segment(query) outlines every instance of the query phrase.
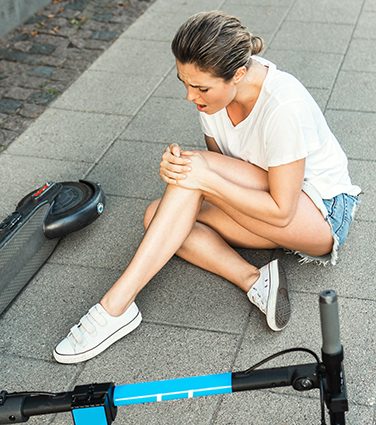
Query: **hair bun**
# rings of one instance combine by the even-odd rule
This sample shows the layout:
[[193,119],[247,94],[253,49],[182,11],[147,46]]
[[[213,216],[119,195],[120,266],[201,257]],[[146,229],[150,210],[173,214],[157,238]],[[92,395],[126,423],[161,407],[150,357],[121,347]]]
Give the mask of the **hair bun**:
[[251,54],[254,55],[256,55],[261,52],[264,47],[264,42],[262,38],[258,36],[255,36],[251,35],[251,40],[252,50]]

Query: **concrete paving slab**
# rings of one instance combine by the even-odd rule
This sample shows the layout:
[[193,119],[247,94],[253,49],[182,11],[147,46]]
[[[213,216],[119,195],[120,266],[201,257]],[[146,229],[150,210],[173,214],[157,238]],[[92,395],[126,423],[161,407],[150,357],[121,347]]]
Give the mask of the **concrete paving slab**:
[[372,0],[366,0],[364,4],[363,10],[366,11],[376,11],[376,3]]
[[359,20],[355,29],[353,37],[356,38],[375,39],[376,35],[374,30],[376,23],[376,10],[372,9],[365,9],[360,16]]
[[[319,423],[321,414],[320,411],[320,405],[318,392],[313,390],[308,393],[315,395],[315,400],[306,397],[295,392],[295,396],[281,394],[277,390],[273,391],[257,391],[236,393],[224,396],[216,419],[213,423],[217,425],[223,424],[230,425],[244,424],[261,425],[291,425],[314,424]],[[346,421],[353,425],[363,425],[367,423],[371,424],[373,416],[373,408],[351,405],[349,413],[346,414]],[[328,416],[327,420],[329,424]]]
[[224,4],[226,6],[236,5],[255,6],[285,6],[287,9],[293,2],[294,4],[294,0],[226,0]]
[[268,35],[274,34],[283,21],[287,12],[286,7],[273,5],[257,6],[255,5],[251,7],[249,5],[231,4],[225,2],[221,10],[239,17],[244,25],[248,28],[251,33],[265,38],[268,42],[272,39]]
[[[75,379],[78,370],[77,366],[66,366],[63,368],[54,363],[22,357],[15,355],[0,355],[0,362],[2,366],[1,371],[1,390],[6,390],[10,392],[35,391],[43,391],[60,392],[67,391],[72,389],[72,383]],[[45,415],[43,416],[31,417],[27,423],[33,425],[50,424],[56,415]]]
[[351,159],[376,160],[376,146],[373,142],[376,129],[376,114],[372,112],[365,113],[353,111],[340,111],[328,109],[325,114],[327,120],[330,127],[348,156]]
[[248,26],[251,32],[262,35],[267,41],[271,40],[272,36],[280,22],[285,9],[262,5],[253,7],[252,12],[243,4],[237,4],[224,2],[207,2],[210,7],[206,8],[200,5],[197,9],[191,7],[185,8],[177,14],[173,12],[174,8],[179,7],[179,4],[168,5],[170,12],[160,7],[158,2],[155,6],[155,8],[151,8],[124,33],[120,38],[125,38],[171,42],[180,25],[194,13],[204,10],[211,10],[219,8],[230,14],[237,16],[241,16],[243,23]]
[[[159,172],[159,165],[164,151],[167,145],[160,143],[145,143],[140,141],[124,140],[118,140],[106,153],[99,163],[88,175],[88,179],[101,182],[102,186],[106,188],[106,194],[123,196],[132,198],[135,197],[149,200],[153,200],[161,197],[164,191],[166,184],[160,179]],[[186,145],[182,145],[184,149],[198,148]],[[205,149],[202,145],[201,149]]]
[[[112,285],[118,274],[112,270],[87,268],[70,266],[46,264],[28,285],[2,317],[1,322],[2,333],[0,339],[0,352],[47,360],[53,362],[52,351],[56,344],[60,341],[88,310],[91,306],[98,302],[106,290]],[[14,335],[23,335],[19,338],[15,338]]]
[[171,99],[151,97],[139,112],[135,118],[121,135],[119,139],[136,140],[168,144],[175,143],[185,144],[191,146],[203,146],[204,140],[199,121],[198,113],[195,109],[194,105],[182,99]]
[[82,178],[87,168],[87,164],[82,163],[45,159],[29,156],[28,157],[11,155],[7,153],[2,153],[0,157],[0,182],[1,180],[0,195],[2,200],[0,206],[0,215],[4,218],[14,210],[17,204],[25,195],[41,186],[48,181],[53,181],[76,180]]
[[307,22],[339,23],[348,24],[355,24],[362,6],[363,2],[362,0],[358,0],[354,1],[350,0],[346,0],[339,2],[328,2],[325,0],[319,0],[313,3],[308,0],[304,0],[295,3],[292,8],[288,13],[287,20]]
[[[117,197],[107,196],[107,203],[105,212],[97,221],[90,226],[78,232],[71,234],[60,242],[51,260],[55,263],[69,265],[81,265],[95,268],[98,267],[114,269],[119,271],[123,270],[132,257],[143,235],[143,217],[145,209],[149,202],[144,200],[134,199],[128,199]],[[106,187],[104,186],[104,191],[106,194]]]
[[12,154],[36,156],[40,158],[58,159],[87,162],[91,163],[95,162],[105,149],[125,128],[130,121],[130,117],[124,116],[114,116],[106,114],[90,113],[52,109],[52,108],[45,111],[43,115],[32,125],[9,147],[7,151]]
[[[72,267],[47,264],[16,301],[2,319],[1,351],[7,352],[14,359],[13,353],[50,360],[52,348],[78,319],[101,295],[108,283],[114,279],[114,272],[107,270]],[[112,348],[113,355],[121,356],[122,368],[118,368],[119,360],[111,361],[111,354],[108,354],[110,360],[101,358],[105,365],[112,365],[114,379],[119,385],[122,381],[169,378],[165,373],[175,376],[186,374],[214,373],[230,369],[232,347],[236,345],[236,336],[217,332],[203,332],[199,330],[173,328],[173,341],[178,340],[177,345],[180,350],[184,340],[184,350],[180,355],[170,354],[174,359],[179,358],[179,369],[171,369],[171,360],[167,361],[167,370],[161,369],[162,362],[154,357],[157,352],[166,362],[166,357],[161,345],[168,349],[173,349],[169,327],[164,326],[162,332],[155,331],[162,328],[149,324],[144,324],[140,330],[146,328],[146,334],[140,335],[140,341],[148,341],[148,350],[142,349],[145,359],[141,358],[139,375],[133,375],[135,369],[134,355],[139,359],[142,342],[133,339],[127,342],[127,356],[132,353],[128,363],[132,365],[128,370],[132,375],[123,376],[121,371],[128,371],[124,366],[124,350]],[[108,380],[108,374],[103,369],[103,365],[100,361],[94,368],[90,362],[85,370],[89,373],[80,379],[80,383],[104,380]],[[72,379],[66,379],[63,383],[57,382],[54,390],[67,390]],[[70,423],[70,416],[59,414],[53,424]],[[168,412],[163,408],[159,413],[152,409],[153,414],[157,414],[158,418],[165,417]],[[14,332],[22,333],[26,337],[22,340],[14,340]],[[144,417],[141,407],[135,409],[132,415]],[[58,371],[66,372],[69,366],[56,366]],[[197,342],[186,334],[198,335],[201,339]],[[51,389],[39,380],[39,389]],[[44,295],[46,286],[53,297],[48,298]],[[29,318],[33,316],[33,328],[30,328]],[[223,350],[229,350],[228,356],[224,356]],[[186,415],[185,404],[181,414]],[[152,360],[159,365],[156,369]],[[186,369],[192,366],[200,369]],[[141,301],[142,310],[147,314]],[[28,335],[31,339],[25,344]],[[207,360],[204,364],[200,357]],[[206,354],[210,348],[210,357]],[[128,420],[128,408],[125,416]],[[38,329],[37,334],[32,329]],[[149,371],[155,371],[153,376]],[[28,360],[29,364],[35,360]],[[25,383],[29,387],[29,380]],[[35,370],[34,364],[31,370]],[[230,301],[227,305],[232,306]],[[129,336],[134,338],[135,334]]]
[[376,53],[375,42],[371,40],[363,39],[353,39],[350,44],[350,46],[345,58],[345,60],[342,66],[342,70],[349,70],[356,71],[360,70],[363,72],[375,72],[376,66]]
[[[349,401],[358,404],[369,407],[373,407],[376,387],[373,377],[376,366],[376,361],[368,355],[375,349],[376,341],[372,336],[373,322],[373,315],[376,308],[376,301],[369,301],[339,297],[340,332],[345,354],[345,368]],[[303,294],[293,293],[293,313],[291,323],[283,332],[271,335],[262,331],[256,340],[250,336],[251,332],[247,333],[243,341],[235,363],[235,370],[243,370],[277,351],[293,347],[306,347],[316,352],[320,356],[322,343],[319,316],[318,294]],[[297,363],[312,363],[313,357],[303,353],[293,353],[283,357],[277,358],[268,363],[268,367],[273,367]],[[286,388],[278,391],[291,395],[295,393],[294,389]],[[306,393],[309,398],[310,393]]]
[[116,195],[131,197],[137,197],[150,200],[158,198],[162,195],[166,184],[160,179],[159,172],[159,166],[166,144],[152,143],[145,143],[138,141],[117,140],[106,153],[99,163],[90,173],[88,177],[90,179],[101,182],[102,186],[106,188],[106,193]]
[[308,264],[299,264],[300,257],[286,254],[281,250],[276,250],[276,256],[282,263],[286,271],[288,278],[290,289],[296,291],[312,293],[313,292],[317,293],[329,287],[336,290],[339,295],[351,298],[351,297],[376,301],[376,289],[370,282],[369,276],[373,274],[373,261],[370,261],[370,254],[365,247],[369,246],[373,246],[373,242],[376,236],[376,226],[374,222],[358,221],[356,219],[351,228],[348,239],[345,244],[340,250],[338,262],[336,266],[327,265],[326,267],[312,263]]
[[155,92],[154,91],[154,96],[159,97],[175,98],[180,99],[185,99],[186,91],[183,84],[177,78],[176,66],[174,67],[159,86]]
[[[352,25],[343,24],[299,22],[285,21],[276,35],[270,46],[272,49],[289,50],[315,52],[345,54],[353,29]],[[307,37],[307,34],[313,34],[317,35],[313,42],[311,37]],[[299,39],[299,45],[295,42]]]
[[[151,75],[147,80],[144,75],[120,75],[108,72],[100,71],[89,71],[84,73],[76,82],[53,103],[52,108],[65,109],[76,111],[106,113],[116,115],[129,115],[133,116],[158,84],[163,76]],[[166,74],[169,69],[169,65],[166,65]]]
[[188,14],[192,15],[199,12],[204,11],[216,10],[223,4],[223,0],[188,0],[190,1],[182,0],[176,0],[172,2],[168,0],[161,0],[154,3],[148,10],[148,12],[175,14],[184,15]]
[[169,67],[173,65],[175,61],[170,48],[170,43],[166,42],[120,38],[107,50],[100,56],[92,66],[90,70],[101,71],[107,71],[113,73],[132,75],[144,75],[145,80],[151,75],[163,75],[166,71],[166,66]]
[[118,384],[122,384],[175,378],[225,372],[231,370],[239,340],[238,335],[194,329],[186,329],[170,326],[147,323],[142,323],[138,329],[116,343],[98,357],[87,362],[83,371],[78,378],[78,383],[88,382],[92,379],[99,380],[113,380]]
[[51,425],[71,425],[73,424],[72,417],[71,413],[65,412],[67,413],[60,413],[56,415],[55,416],[52,420],[50,424]]
[[361,187],[364,194],[361,195],[361,205],[356,215],[357,219],[375,221],[375,210],[376,206],[375,201],[376,190],[374,184],[376,176],[376,168],[372,161],[359,161],[351,160],[349,163],[350,176],[351,175],[354,183],[355,181]]
[[[238,342],[238,336],[220,333],[147,324],[143,324],[136,332],[129,335],[108,350],[99,357],[88,362],[79,378],[79,382],[103,381],[113,380],[119,384],[148,381],[226,372],[230,370]],[[152,405],[138,405],[128,406],[119,409],[119,415],[116,423],[123,424],[147,424],[176,423],[209,424],[217,402],[216,397],[192,400],[188,401],[159,403]]]
[[322,111],[325,111],[326,106],[330,95],[330,89],[324,89],[308,87],[308,90]]
[[328,105],[329,108],[334,109],[342,109],[356,111],[369,111],[376,112],[376,103],[374,97],[368,94],[376,92],[376,73],[347,71],[340,71],[330,99]]
[[[275,32],[271,33],[265,33],[267,32],[259,33],[254,32],[255,35],[258,35],[263,39],[264,43],[264,49],[267,49],[268,47],[271,43],[275,36]],[[260,54],[263,55],[263,52]]]
[[[329,89],[332,87],[335,80],[335,76],[339,69],[343,56],[342,54],[325,53],[317,52],[307,52],[303,51],[298,53],[294,51],[289,52],[284,50],[269,48],[264,56],[268,59],[277,64],[277,68],[281,70],[286,71],[293,75],[307,87],[327,88]],[[325,67],[322,66],[323,62],[325,62]]]
[[160,41],[171,42],[180,25],[182,25],[188,17],[192,15],[192,12],[187,10],[183,13],[168,13],[158,10],[150,9],[144,13],[141,18],[136,21],[130,26],[128,30],[121,35],[120,38],[127,38],[145,40]]
[[[259,315],[255,314],[254,309],[245,295],[241,290],[222,278],[194,266],[178,258],[173,258],[158,274],[148,286],[139,294],[138,298],[145,320],[153,322],[176,325],[183,327],[188,326],[193,328],[241,334],[249,320],[253,323],[260,321]],[[262,266],[269,261],[270,254],[256,253],[252,262]]]

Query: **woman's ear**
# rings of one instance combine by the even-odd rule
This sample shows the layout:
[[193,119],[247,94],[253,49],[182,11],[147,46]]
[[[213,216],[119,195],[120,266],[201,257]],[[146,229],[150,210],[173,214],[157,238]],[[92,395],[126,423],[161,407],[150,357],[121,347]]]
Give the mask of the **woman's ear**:
[[247,73],[248,70],[247,69],[245,66],[241,66],[243,67],[238,68],[235,73],[233,79],[233,80],[235,84],[239,83]]

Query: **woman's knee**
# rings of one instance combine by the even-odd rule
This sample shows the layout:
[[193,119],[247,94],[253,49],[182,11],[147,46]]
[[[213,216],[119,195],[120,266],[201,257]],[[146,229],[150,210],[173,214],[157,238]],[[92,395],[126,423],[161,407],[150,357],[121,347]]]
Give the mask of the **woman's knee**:
[[160,202],[160,199],[157,199],[150,203],[147,207],[144,214],[144,225],[145,231],[149,226],[149,225],[155,214]]
[[194,150],[191,152],[197,153],[203,156],[208,163],[211,164],[216,161],[217,161],[224,157],[223,156],[222,154],[216,152],[205,150]]
[[209,151],[198,151],[204,158],[207,162],[210,168],[224,178],[236,184],[244,186],[245,184],[249,187],[259,190],[268,191],[269,189],[268,176],[268,172],[255,165],[241,159],[232,157],[215,152]]

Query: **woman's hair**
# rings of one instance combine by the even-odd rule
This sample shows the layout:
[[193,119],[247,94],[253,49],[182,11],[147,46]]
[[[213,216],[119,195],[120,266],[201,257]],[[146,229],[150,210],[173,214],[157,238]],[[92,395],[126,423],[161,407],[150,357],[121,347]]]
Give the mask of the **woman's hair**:
[[239,19],[233,16],[224,13],[220,11],[213,11],[209,12],[202,12],[192,16],[180,27],[173,40],[171,46],[175,58],[182,64],[191,63],[195,64],[199,69],[206,72],[210,72],[217,77],[222,78],[226,81],[230,80],[234,75],[237,69],[243,66],[250,67],[252,62],[251,55],[258,54],[263,48],[264,44],[262,39],[249,33],[246,27],[242,25]]

